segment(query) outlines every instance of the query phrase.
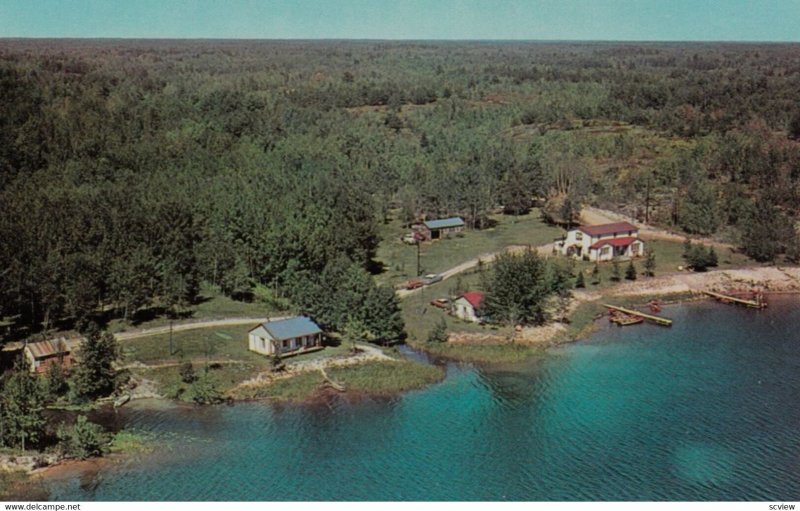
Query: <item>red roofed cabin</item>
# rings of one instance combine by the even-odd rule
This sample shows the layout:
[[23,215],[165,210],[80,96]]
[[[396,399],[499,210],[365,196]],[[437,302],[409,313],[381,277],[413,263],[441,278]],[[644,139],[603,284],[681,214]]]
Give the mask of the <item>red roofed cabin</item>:
[[73,361],[72,353],[73,348],[81,339],[69,339],[61,338],[26,343],[23,349],[23,353],[29,364],[31,373],[46,373],[49,365],[56,364],[61,364],[63,368],[67,369],[72,365]]
[[453,303],[453,313],[458,317],[467,321],[476,322],[480,322],[482,314],[482,306],[484,298],[484,294],[482,292],[472,291],[464,294]]
[[583,225],[568,231],[566,238],[557,245],[562,254],[591,261],[607,261],[618,257],[627,258],[643,256],[644,250],[644,242],[638,238],[638,227],[626,221],[599,225]]

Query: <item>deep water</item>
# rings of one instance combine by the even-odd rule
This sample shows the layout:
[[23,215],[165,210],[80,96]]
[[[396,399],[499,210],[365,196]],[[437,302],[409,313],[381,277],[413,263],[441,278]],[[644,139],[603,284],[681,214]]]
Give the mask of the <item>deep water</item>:
[[799,500],[800,488],[800,300],[786,297],[762,312],[709,302],[665,308],[665,313],[676,321],[671,329],[647,325],[622,328],[604,326],[592,339],[557,349],[549,356],[513,370],[488,370],[450,364],[445,382],[389,400],[282,406],[257,403],[205,408],[166,407],[159,409],[130,408],[121,412],[125,426],[156,435],[159,450],[93,473],[52,479],[46,483],[52,499],[72,500]]

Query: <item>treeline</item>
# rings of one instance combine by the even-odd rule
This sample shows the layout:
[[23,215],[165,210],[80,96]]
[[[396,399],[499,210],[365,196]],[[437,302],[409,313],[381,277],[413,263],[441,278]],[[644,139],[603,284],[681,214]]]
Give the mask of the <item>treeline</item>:
[[247,295],[256,284],[337,330],[349,321],[367,325],[383,340],[402,335],[395,302],[370,279],[379,223],[396,207],[405,221],[458,214],[476,229],[489,224],[489,214],[501,205],[508,214],[523,214],[540,199],[550,220],[573,223],[583,204],[627,205],[689,233],[716,234],[738,241],[754,258],[769,260],[793,251],[800,159],[792,127],[798,111],[799,50],[795,45],[453,44],[348,42],[36,41],[0,41],[0,288],[0,313],[34,329],[65,318],[85,325],[96,311],[110,310],[123,317],[152,306],[172,312],[193,301],[202,282],[210,282],[231,296]]

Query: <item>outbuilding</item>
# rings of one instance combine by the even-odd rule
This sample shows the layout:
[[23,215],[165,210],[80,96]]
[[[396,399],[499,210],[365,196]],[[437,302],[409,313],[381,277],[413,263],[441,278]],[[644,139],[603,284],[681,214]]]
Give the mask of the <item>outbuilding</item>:
[[477,291],[471,291],[465,293],[453,302],[453,314],[457,317],[464,320],[474,322],[481,322],[483,313],[482,307],[485,295],[481,292]]
[[465,223],[463,219],[459,217],[452,217],[443,219],[430,220],[414,225],[413,230],[420,234],[423,241],[429,241],[446,237],[447,235],[464,231],[465,227]]
[[68,369],[73,363],[73,358],[72,353],[75,346],[79,343],[80,339],[67,339],[63,337],[59,338],[25,343],[23,349],[23,353],[28,362],[31,373],[43,373],[47,372],[49,366],[55,364],[60,364],[64,369]]
[[249,350],[271,356],[278,353],[282,355],[295,354],[322,349],[322,331],[316,323],[306,316],[297,316],[292,318],[270,321],[260,324],[249,331]]

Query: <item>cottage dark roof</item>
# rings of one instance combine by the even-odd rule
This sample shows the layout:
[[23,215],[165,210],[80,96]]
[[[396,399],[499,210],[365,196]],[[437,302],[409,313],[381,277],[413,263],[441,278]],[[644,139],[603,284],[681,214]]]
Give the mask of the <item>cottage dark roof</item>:
[[598,241],[591,245],[590,249],[597,249],[603,246],[608,245],[615,247],[625,247],[631,244],[636,241],[639,241],[639,239],[634,237],[623,237],[619,238],[615,238],[605,239]]
[[471,304],[473,308],[478,309],[480,308],[484,299],[484,293],[477,291],[472,291],[464,293],[463,298]]
[[68,342],[63,338],[52,339],[27,343],[26,348],[35,359],[42,359],[62,355],[66,355],[70,353],[70,347]]
[[582,225],[577,229],[591,236],[600,236],[617,234],[619,233],[638,232],[638,227],[628,222],[616,222],[618,223],[613,223],[597,225]]
[[284,340],[309,335],[317,334],[322,332],[320,328],[309,318],[304,316],[299,316],[291,318],[263,323],[261,325],[275,340]]
[[423,222],[427,228],[432,230],[445,228],[460,227],[465,225],[463,219],[459,217],[451,217],[451,218],[432,220]]

